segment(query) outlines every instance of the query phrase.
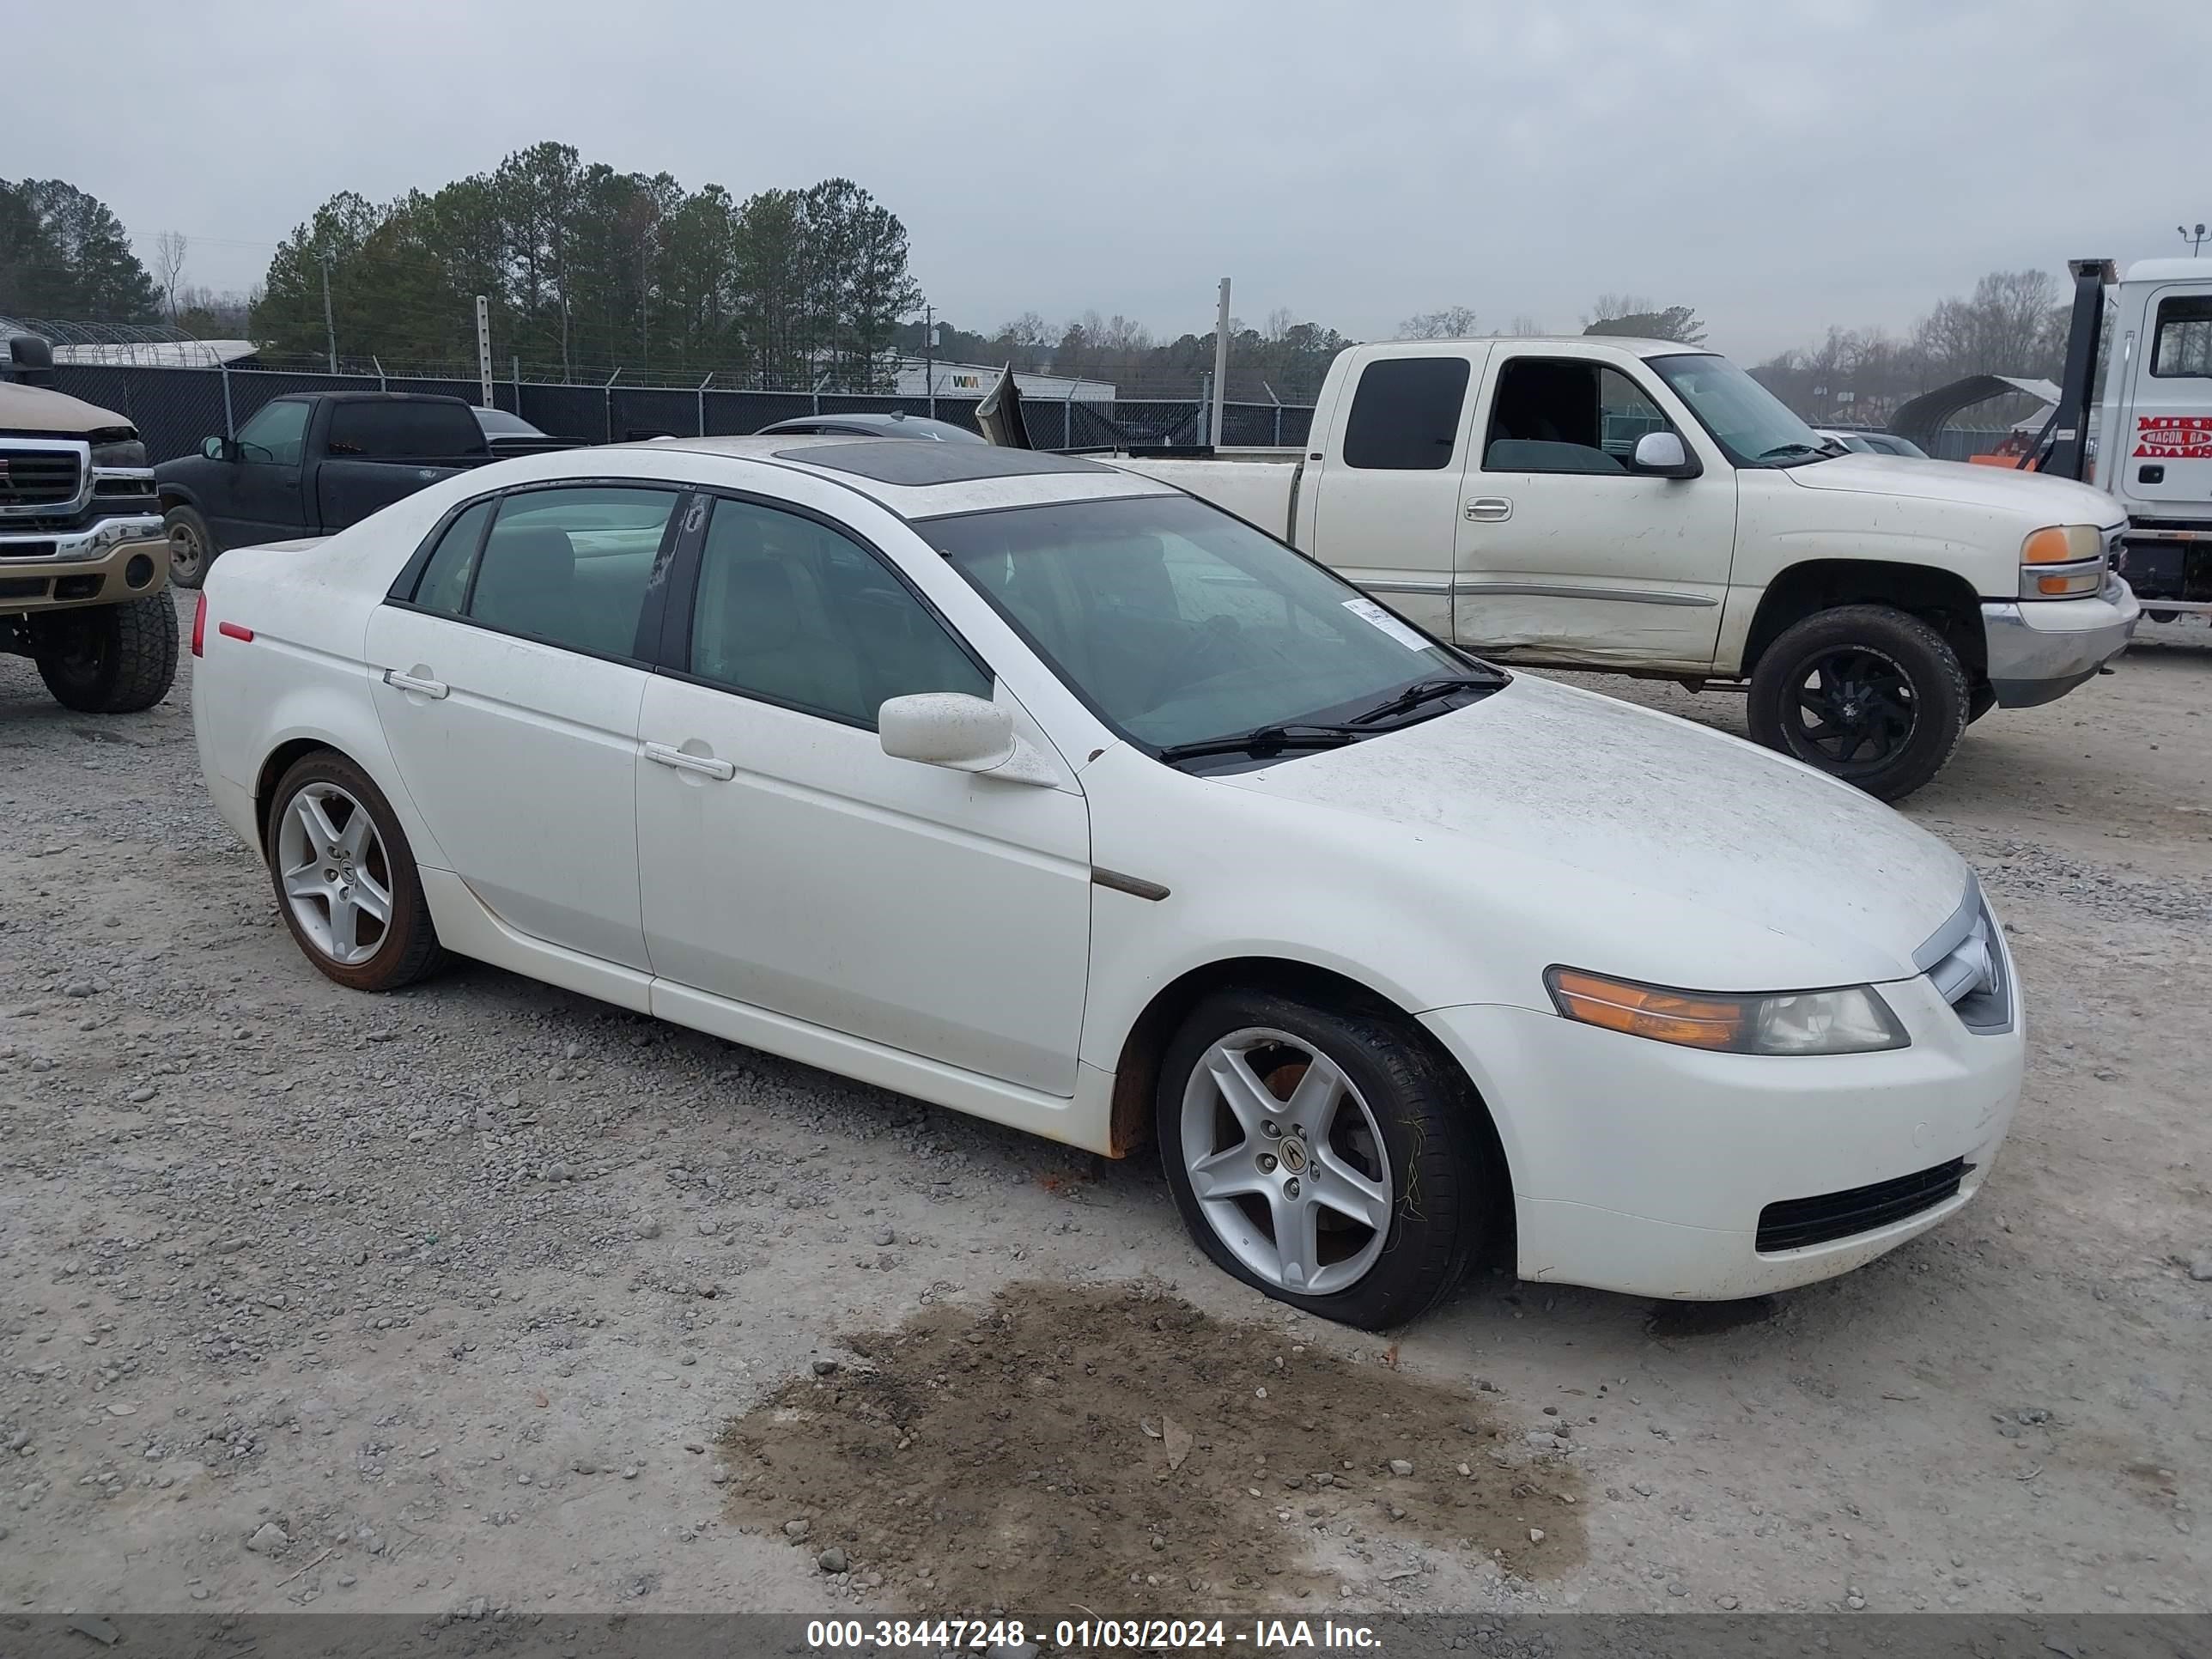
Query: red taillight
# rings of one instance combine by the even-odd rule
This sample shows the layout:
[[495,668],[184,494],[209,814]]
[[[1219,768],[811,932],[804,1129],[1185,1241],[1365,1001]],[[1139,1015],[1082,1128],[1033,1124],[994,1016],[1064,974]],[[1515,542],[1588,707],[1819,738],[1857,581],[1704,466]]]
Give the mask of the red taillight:
[[222,635],[250,643],[256,636],[252,629],[238,623],[224,621],[219,624],[218,631]]
[[204,591],[197,598],[191,637],[191,654],[196,658],[203,657],[207,604]]

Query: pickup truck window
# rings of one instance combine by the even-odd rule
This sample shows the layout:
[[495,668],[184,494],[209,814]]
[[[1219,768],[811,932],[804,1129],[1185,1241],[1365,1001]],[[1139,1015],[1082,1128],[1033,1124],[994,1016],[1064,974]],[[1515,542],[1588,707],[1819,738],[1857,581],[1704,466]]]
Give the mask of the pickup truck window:
[[240,454],[245,460],[292,465],[299,465],[311,410],[309,403],[293,399],[277,399],[264,405],[238,431],[237,439]]
[[1491,471],[1626,475],[1636,441],[1649,433],[1672,429],[1665,416],[1627,374],[1617,368],[1586,359],[1523,357],[1510,359],[1501,368],[1492,403],[1482,466]]
[[2212,376],[2212,295],[2177,296],[2161,301],[2158,306],[2150,374],[2160,378]]
[[337,401],[331,409],[327,441],[328,453],[336,457],[375,459],[436,459],[487,455],[489,450],[483,430],[469,407],[452,402],[362,400]]
[[1712,353],[1666,355],[1644,360],[1689,407],[1734,465],[1740,467],[1787,467],[1826,459],[1849,452],[1820,435],[1764,386],[1729,360]]
[[1155,750],[1278,723],[1343,718],[1381,706],[1413,683],[1471,673],[1468,663],[1382,611],[1358,590],[1246,524],[1190,497],[1159,495],[1035,507],[928,520],[914,526],[1028,640],[1065,683],[1111,726]]
[[1384,358],[1368,363],[1361,373],[1345,428],[1343,459],[1348,467],[1377,470],[1443,470],[1452,463],[1469,375],[1469,362],[1459,356]]

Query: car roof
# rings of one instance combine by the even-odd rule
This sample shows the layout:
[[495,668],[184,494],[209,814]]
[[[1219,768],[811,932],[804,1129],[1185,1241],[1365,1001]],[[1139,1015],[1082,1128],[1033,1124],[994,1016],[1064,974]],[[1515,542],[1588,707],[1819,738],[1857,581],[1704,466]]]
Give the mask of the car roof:
[[[1084,458],[986,445],[954,445],[828,434],[774,434],[757,436],[662,438],[592,452],[603,456],[624,453],[749,463],[799,471],[842,485],[908,520],[1065,501],[1179,494],[1172,486]],[[757,484],[757,477],[716,477],[714,469],[694,462],[684,469],[698,483]]]

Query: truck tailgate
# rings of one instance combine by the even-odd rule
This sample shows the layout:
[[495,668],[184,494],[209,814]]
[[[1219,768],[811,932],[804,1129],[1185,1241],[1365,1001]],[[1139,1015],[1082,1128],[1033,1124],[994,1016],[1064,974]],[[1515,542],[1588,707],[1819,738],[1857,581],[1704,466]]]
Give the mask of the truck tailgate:
[[1302,463],[1293,459],[1243,459],[1100,457],[1114,466],[1166,483],[1216,505],[1286,542],[1294,541],[1294,513]]

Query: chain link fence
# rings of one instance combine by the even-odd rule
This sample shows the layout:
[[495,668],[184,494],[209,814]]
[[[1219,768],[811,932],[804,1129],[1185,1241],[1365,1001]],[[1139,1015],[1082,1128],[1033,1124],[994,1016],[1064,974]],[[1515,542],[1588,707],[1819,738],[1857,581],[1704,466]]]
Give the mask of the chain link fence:
[[[493,381],[493,404],[553,436],[588,444],[629,441],[660,435],[748,435],[777,421],[810,415],[904,412],[975,429],[975,399],[846,393],[582,385],[511,380]],[[378,390],[436,393],[480,402],[482,386],[476,379],[291,372],[255,368],[64,364],[54,369],[54,389],[125,415],[137,427],[155,462],[197,452],[209,435],[231,436],[267,402],[282,395],[308,392]],[[1068,450],[1126,445],[1193,445],[1204,442],[1209,412],[1198,399],[1048,399],[1024,397],[1024,406],[1031,442],[1040,449]],[[1311,423],[1311,407],[1230,402],[1224,407],[1224,442],[1234,446],[1304,445]]]

